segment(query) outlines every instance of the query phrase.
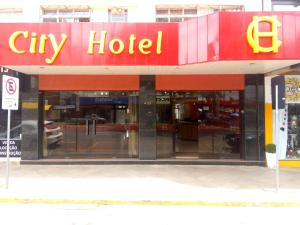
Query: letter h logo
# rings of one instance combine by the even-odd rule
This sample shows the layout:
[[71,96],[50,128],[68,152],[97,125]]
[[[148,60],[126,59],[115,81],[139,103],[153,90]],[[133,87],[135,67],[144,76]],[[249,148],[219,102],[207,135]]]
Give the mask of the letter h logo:
[[[281,42],[278,38],[278,29],[281,25],[277,18],[277,16],[254,16],[252,21],[249,25],[247,31],[247,40],[249,44],[253,49],[253,53],[258,53],[262,52],[266,53],[269,52],[277,53],[279,48],[281,44]],[[267,32],[260,32],[259,29],[259,24],[262,22],[267,22],[271,24],[271,31]],[[260,38],[272,38],[272,46],[270,47],[264,47],[260,46],[260,41],[259,43]]]

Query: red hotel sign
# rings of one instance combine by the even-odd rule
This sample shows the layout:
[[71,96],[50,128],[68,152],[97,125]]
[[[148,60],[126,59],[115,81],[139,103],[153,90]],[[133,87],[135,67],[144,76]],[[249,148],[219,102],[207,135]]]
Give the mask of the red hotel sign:
[[0,34],[2,40],[8,40],[0,43],[0,64],[5,65],[100,65],[164,65],[162,64],[176,65],[178,61],[177,53],[178,39],[178,24],[140,24],[114,23],[110,24],[104,23],[66,23],[62,24],[56,23],[42,23],[40,24],[0,24]]
[[136,66],[161,65],[170,66],[200,63],[214,61],[237,60],[300,60],[300,19],[300,13],[293,12],[273,13],[240,12],[232,13],[225,12],[204,16],[179,23],[40,23],[30,24],[26,23],[12,24],[0,24],[0,65],[6,66],[13,65],[53,65],[66,66],[70,65],[85,66],[109,65],[116,66]]
[[[39,37],[36,32],[22,31],[15,31],[9,38],[9,47],[11,51],[17,54],[46,54],[45,49],[46,45],[50,45],[52,49],[53,54],[49,57],[45,59],[45,63],[52,64],[60,53],[68,39],[68,37],[66,33],[61,34],[61,40],[57,40],[56,36],[51,33],[49,34],[41,34]],[[97,31],[90,31],[87,54],[94,55],[94,47],[98,45],[98,54],[105,55],[105,53],[107,46],[111,54],[117,55],[123,53],[125,50],[125,45],[123,40],[119,38],[114,38],[108,41],[107,40],[107,31],[103,29],[100,33],[100,39],[96,40]],[[136,39],[137,39],[135,34],[130,34],[128,38],[129,42],[126,48],[129,55],[134,55],[138,48],[139,53],[143,55],[154,54],[160,55],[162,52],[162,45],[163,31],[157,31],[156,39],[154,44],[152,40],[148,38],[144,38],[138,41],[137,48],[135,45]],[[27,42],[27,50],[18,48],[15,43],[20,39],[20,41]],[[155,45],[155,50],[152,46]]]

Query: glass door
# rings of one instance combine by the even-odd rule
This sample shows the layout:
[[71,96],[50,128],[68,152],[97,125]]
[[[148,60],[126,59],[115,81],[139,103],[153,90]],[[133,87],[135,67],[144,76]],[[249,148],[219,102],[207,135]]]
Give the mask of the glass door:
[[[104,158],[114,158],[118,157],[125,158],[138,156],[137,145],[138,138],[137,113],[137,93],[133,92],[93,92],[82,91],[78,92],[45,92],[45,103],[49,105],[49,109],[45,111],[45,120],[50,122],[60,130],[61,136],[59,141],[52,146],[44,145],[44,157],[66,157],[93,158],[97,157]],[[47,137],[45,132],[44,139],[46,143]]]
[[186,158],[240,158],[240,144],[241,140],[240,135],[241,128],[239,91],[177,91],[170,92],[157,92],[157,152],[159,158],[165,157]]
[[172,92],[172,104],[175,127],[176,127],[175,132],[175,142],[174,140],[175,148],[175,155],[177,158],[186,157],[198,158],[198,120],[197,103],[196,105],[197,99],[192,92]]
[[240,133],[241,122],[240,115],[240,110],[239,91],[212,91],[210,92],[203,92],[199,95],[198,100],[199,124],[198,131],[199,129],[199,138],[198,142],[199,146],[199,157],[216,158],[240,158],[240,140],[241,142]]
[[43,150],[43,157],[51,157],[54,155],[58,157],[63,157],[68,154],[76,152],[77,148],[77,141],[78,131],[76,114],[78,114],[78,110],[75,103],[76,101],[76,95],[70,92],[46,92],[45,95],[44,120],[44,127]]

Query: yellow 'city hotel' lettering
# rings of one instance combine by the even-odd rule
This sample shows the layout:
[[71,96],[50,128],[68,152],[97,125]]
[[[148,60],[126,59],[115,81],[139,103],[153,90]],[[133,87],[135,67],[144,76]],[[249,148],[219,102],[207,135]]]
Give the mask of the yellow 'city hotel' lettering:
[[[54,52],[51,58],[46,58],[45,61],[48,65],[53,63],[60,52],[62,48],[66,42],[67,38],[67,34],[62,34],[61,37],[62,39],[59,44],[58,44],[56,39],[54,35],[50,33],[50,34],[47,35],[43,34],[40,36],[38,53],[41,54],[45,54],[45,46],[48,39],[49,38]],[[10,48],[13,52],[19,54],[23,54],[27,51],[23,49],[21,50],[16,47],[16,40],[22,36],[24,37],[22,38],[28,39],[29,37],[29,32],[27,31],[16,31],[10,36],[9,41],[9,46]],[[32,54],[36,54],[37,40],[37,35],[35,32],[31,32],[30,36],[30,40],[29,53]]]
[[[94,45],[99,45],[98,55],[99,54],[105,54],[105,50],[106,42],[107,31],[101,31],[100,34],[100,38],[97,42],[96,39],[95,41],[96,31],[90,31],[90,33],[88,49],[87,53],[91,55],[92,54],[94,54]],[[121,39],[117,38],[113,38],[115,39],[110,40],[108,45],[109,49],[109,51],[113,54],[120,54],[124,51],[125,47],[124,43]],[[152,40],[146,38],[142,39],[138,42],[138,49],[141,54],[148,55],[146,54],[151,54],[151,50],[150,49],[153,45],[153,44]],[[158,31],[157,33],[156,44],[156,54],[161,54],[162,52],[161,48],[162,44],[162,35],[163,35],[162,31]],[[136,40],[136,36],[134,34],[130,34],[129,39],[128,53],[130,54],[134,54],[135,53],[134,44]]]
[[[61,34],[61,40],[62,41],[58,42],[54,34],[42,34],[38,37],[37,33],[33,32],[29,33],[29,31],[16,31],[10,35],[9,40],[9,46],[12,52],[19,54],[25,54],[29,51],[29,54],[45,54],[45,48],[47,43],[49,43],[48,39],[50,39],[50,43],[53,50],[53,55],[44,61],[48,64],[52,64],[55,60],[61,51],[67,40],[67,34]],[[100,32],[100,38],[97,42],[95,39],[96,35],[96,31],[90,31],[90,34],[87,53],[91,55],[94,54],[94,45],[99,45],[98,54],[105,54],[106,39],[107,35],[107,31],[104,30]],[[108,44],[109,51],[113,54],[118,55],[124,52],[125,48],[124,41],[118,38],[114,38],[109,41]],[[147,55],[152,53],[153,41],[147,38],[143,38],[138,43],[138,50],[142,55]],[[155,53],[159,55],[162,53],[162,39],[163,35],[162,31],[158,31],[156,39],[156,46]],[[129,34],[128,54],[135,54],[135,50],[134,46],[135,44],[136,38],[135,34]],[[18,38],[29,39],[29,45],[28,49],[21,49],[16,46],[16,42]]]

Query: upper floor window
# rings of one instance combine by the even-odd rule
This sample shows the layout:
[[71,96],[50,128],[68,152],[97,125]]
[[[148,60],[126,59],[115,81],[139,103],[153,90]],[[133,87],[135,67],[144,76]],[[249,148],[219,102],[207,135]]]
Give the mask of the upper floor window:
[[41,17],[43,22],[90,22],[91,14],[91,9],[88,7],[82,7],[83,6],[76,8],[77,7],[67,8],[68,7],[60,8],[45,8],[47,7],[42,8],[42,15]]
[[204,11],[208,9],[209,11],[218,12],[231,12],[244,11],[244,6],[242,5],[209,5],[208,8],[204,7],[203,6],[203,11]]
[[17,22],[24,21],[23,8],[21,7],[10,7],[0,6],[0,22]]
[[197,16],[210,14],[215,12],[224,11],[244,11],[244,6],[240,5],[188,5],[190,6],[175,5],[171,6],[159,5],[160,6],[156,6],[156,22],[179,22],[184,21]]
[[108,22],[127,22],[128,16],[128,10],[123,8],[111,8],[109,9],[108,10]]
[[298,0],[272,0],[272,10],[275,11],[300,11],[300,1]]
[[12,15],[21,14],[23,13],[23,9],[18,7],[1,7],[0,10],[0,15]]
[[171,7],[157,6],[156,9],[156,22],[180,22],[190,18],[197,17],[197,8],[195,7],[188,7],[184,8],[180,7],[175,7],[177,6]]

